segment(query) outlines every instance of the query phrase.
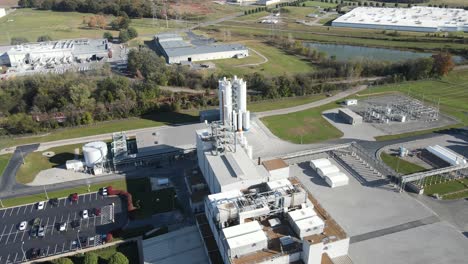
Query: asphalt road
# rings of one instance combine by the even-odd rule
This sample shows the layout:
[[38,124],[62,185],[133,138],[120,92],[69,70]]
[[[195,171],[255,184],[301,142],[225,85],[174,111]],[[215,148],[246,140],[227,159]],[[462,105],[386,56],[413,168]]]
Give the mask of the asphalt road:
[[[59,254],[90,246],[101,244],[101,235],[123,226],[127,223],[127,216],[126,209],[122,204],[121,198],[117,197],[104,197],[96,193],[90,193],[79,197],[78,201],[72,202],[68,198],[59,200],[57,208],[47,202],[43,210],[38,210],[35,204],[32,204],[0,210],[0,264],[7,263],[19,263],[31,257],[31,252],[34,247],[42,250],[42,257]],[[34,236],[31,230],[33,226],[32,224],[35,218],[40,218],[40,224],[45,227],[45,236],[41,238]],[[101,208],[101,216],[91,216],[86,219],[82,219],[81,212],[86,209],[89,210],[93,208]],[[27,221],[28,224],[25,230],[18,230],[18,224],[23,221]],[[58,231],[58,226],[66,221],[68,228],[64,231]],[[80,227],[74,228],[69,224],[74,220],[80,221]],[[78,242],[78,237],[82,237],[82,241]],[[115,222],[111,221],[113,217]]]
[[2,177],[0,177],[0,193],[12,190],[14,185],[16,184],[16,174],[19,168],[23,161],[23,158],[28,154],[38,149],[39,144],[28,145],[20,146],[15,149],[13,154],[8,164],[3,173]]

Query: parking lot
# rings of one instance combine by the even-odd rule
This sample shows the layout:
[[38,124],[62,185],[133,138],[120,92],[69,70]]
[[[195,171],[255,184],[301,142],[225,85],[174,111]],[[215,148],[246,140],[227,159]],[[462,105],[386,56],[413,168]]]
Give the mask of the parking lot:
[[[103,236],[109,232],[124,225],[127,220],[126,208],[122,206],[121,197],[104,197],[97,193],[91,193],[78,196],[77,202],[67,198],[59,199],[56,205],[50,202],[46,202],[43,209],[38,210],[36,204],[32,204],[0,210],[0,264],[7,263],[18,263],[33,258],[33,249],[37,253],[40,248],[40,257],[58,254],[101,244],[103,240]],[[44,227],[44,237],[37,236],[37,228],[33,228],[35,222]],[[24,221],[28,222],[25,230],[19,230],[19,224]],[[83,219],[82,210],[88,210],[89,218]],[[64,223],[68,223],[63,231],[59,231],[59,226]],[[99,215],[93,215],[94,208],[100,209]]]

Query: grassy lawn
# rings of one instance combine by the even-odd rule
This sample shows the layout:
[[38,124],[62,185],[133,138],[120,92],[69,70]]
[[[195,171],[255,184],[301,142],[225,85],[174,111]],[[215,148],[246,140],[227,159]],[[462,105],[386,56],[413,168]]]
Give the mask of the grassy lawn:
[[4,138],[0,139],[0,148],[35,143],[45,142],[66,139],[90,136],[95,135],[120,131],[123,131],[142,128],[191,122],[199,122],[197,111],[184,113],[170,112],[158,113],[154,115],[141,117],[142,118],[134,118],[104,122],[96,123],[92,125],[83,127],[68,128],[56,130],[42,136]]
[[[40,171],[64,165],[67,160],[75,159],[75,149],[79,149],[79,153],[81,154],[81,146],[82,148],[83,144],[76,144],[72,145],[67,145],[49,149],[43,152],[33,152],[29,154],[25,157],[25,164],[21,165],[17,173],[16,178],[17,181],[24,184],[32,182],[36,176]],[[54,157],[48,158],[42,154],[50,151],[55,153]],[[77,158],[82,158],[81,155]]]
[[392,168],[396,171],[403,174],[410,174],[423,171],[426,170],[426,169],[418,165],[404,160],[396,156],[391,155],[384,152],[382,152],[381,157],[382,161],[384,161],[388,166]]
[[0,155],[0,177],[2,176],[5,169],[8,164],[9,161],[12,155],[13,154],[6,154],[4,155]]
[[[11,198],[2,200],[4,207],[18,206],[19,205],[33,203],[46,200],[45,192],[40,194],[24,196],[15,198]],[[88,193],[88,188],[84,185],[80,186],[73,188],[56,191],[47,191],[49,198],[59,198],[68,197],[71,193],[75,193],[83,194]],[[97,191],[103,186],[107,186],[112,185],[114,189],[127,190],[127,180],[117,180],[115,181],[105,182],[91,185],[90,189],[93,193]]]
[[459,191],[466,189],[466,187],[464,184],[457,180],[453,180],[447,182],[435,184],[427,186],[424,187],[424,193],[428,195],[432,195],[436,193],[440,195],[442,195],[448,193]]
[[308,109],[303,111],[282,115],[279,115],[262,118],[262,120],[267,127],[277,136],[282,139],[295,143],[301,143],[305,144],[318,142],[333,139],[340,138],[343,134],[323,118],[321,113],[326,110],[338,107],[338,103],[332,103],[320,107]]
[[454,194],[446,195],[442,198],[445,200],[452,200],[466,198],[468,197],[468,189],[466,190],[465,191]]
[[141,179],[136,179],[132,180],[127,184],[128,192],[132,194],[133,202],[134,206],[138,208],[134,215],[137,218],[145,218],[157,213],[167,212],[172,210],[177,207],[177,200],[175,196],[175,190],[172,188],[167,188],[154,191],[151,190],[151,184],[149,178],[143,178]]
[[326,97],[325,95],[321,94],[317,94],[317,95],[290,97],[282,99],[276,100],[269,100],[254,102],[250,102],[248,105],[248,109],[252,112],[259,112],[272,110],[293,107],[299,105],[301,105],[320,100]]
[[[30,42],[35,42],[38,36],[45,35],[49,35],[53,40],[72,38],[101,38],[104,31],[111,31],[115,36],[119,35],[117,31],[97,29],[90,29],[83,25],[83,18],[92,16],[95,14],[90,14],[74,12],[62,12],[44,11],[28,9],[17,9],[16,11],[4,17],[0,18],[0,44],[5,44],[9,45],[11,37],[26,37]],[[140,35],[149,34],[154,34],[160,32],[171,30],[175,28],[183,28],[187,26],[186,24],[177,23],[171,20],[167,29],[164,23],[153,25],[152,19],[146,18],[144,19],[132,19],[131,26],[136,28]],[[110,22],[115,18],[112,16],[106,16],[107,21]]]
[[334,3],[327,3],[319,1],[308,1],[306,2],[305,3],[307,7],[319,7],[323,8],[330,7],[335,7],[338,5]]
[[250,56],[243,59],[229,59],[213,61],[216,65],[218,71],[222,73],[236,74],[240,76],[255,72],[260,72],[269,76],[275,76],[285,74],[305,73],[315,70],[312,64],[296,56],[290,55],[279,49],[259,41],[245,41],[245,43],[238,41],[244,44],[248,47],[253,49],[260,53],[268,59],[268,62],[259,65],[242,67],[236,67],[240,65],[263,62],[265,60],[252,51],[249,52]]
[[450,6],[454,6],[456,7],[463,6],[467,6],[468,4],[468,2],[465,0],[431,0],[426,4],[437,4],[437,5],[441,4],[445,5],[446,4]]
[[[440,107],[441,111],[458,119],[461,124],[453,126],[447,127],[446,128],[462,126],[468,125],[468,74],[468,70],[462,70],[460,71],[454,71],[447,76],[439,80],[427,80],[407,82],[373,87],[359,94],[362,95],[385,92],[399,92],[407,94],[418,99],[423,99],[424,97],[425,102],[437,102],[440,98]],[[420,131],[396,135],[382,136],[375,138],[378,140],[386,140],[428,133],[436,130],[440,130],[440,128],[423,131]]]

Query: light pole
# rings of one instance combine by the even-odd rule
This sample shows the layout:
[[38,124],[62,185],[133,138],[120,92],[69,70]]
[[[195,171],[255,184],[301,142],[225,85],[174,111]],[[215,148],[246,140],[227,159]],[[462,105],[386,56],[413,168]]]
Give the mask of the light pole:
[[23,255],[22,261],[24,261],[26,259],[26,255],[24,249],[24,241],[22,241],[21,248]]
[[47,193],[45,185],[43,185],[43,187],[46,197],[47,200],[49,200],[48,193]]
[[80,229],[78,229],[77,232],[77,236],[78,244],[80,248],[81,249],[82,249],[81,242],[79,237]]

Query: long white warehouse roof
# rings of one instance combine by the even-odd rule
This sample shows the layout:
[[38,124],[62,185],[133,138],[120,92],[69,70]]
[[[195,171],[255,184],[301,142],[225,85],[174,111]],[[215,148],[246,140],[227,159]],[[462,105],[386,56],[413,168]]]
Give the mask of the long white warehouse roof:
[[365,7],[358,7],[331,22],[333,26],[370,28],[381,29],[387,29],[430,32],[441,31],[468,31],[468,11],[461,9],[438,8],[415,6],[411,8],[387,8]]
[[456,165],[465,164],[468,162],[464,159],[464,157],[446,148],[439,145],[435,145],[433,146],[426,147],[426,148],[429,152],[433,154],[452,165]]

